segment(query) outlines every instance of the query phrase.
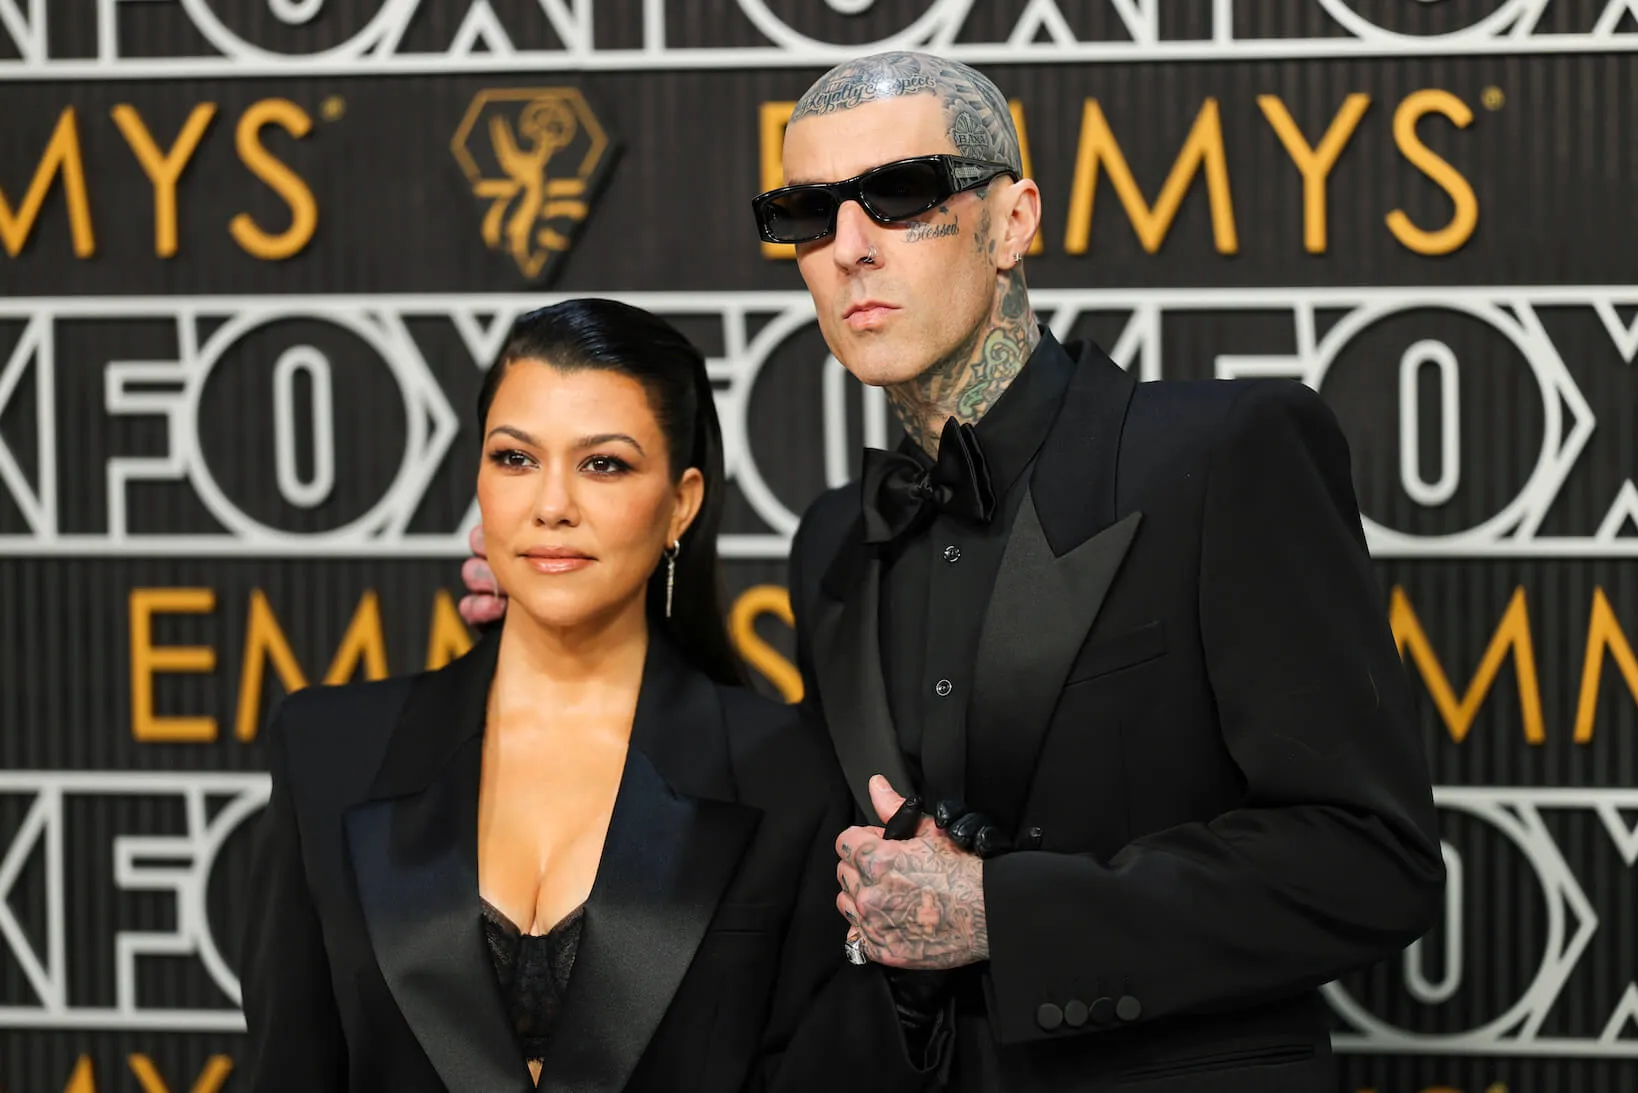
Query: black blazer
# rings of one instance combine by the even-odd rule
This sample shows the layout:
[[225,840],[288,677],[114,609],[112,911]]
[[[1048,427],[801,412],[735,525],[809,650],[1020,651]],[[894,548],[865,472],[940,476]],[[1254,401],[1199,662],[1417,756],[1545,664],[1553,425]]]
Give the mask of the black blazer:
[[[565,1002],[554,1030],[538,1088],[553,1091],[701,1091],[813,1088],[811,1078],[890,1070],[901,1053],[890,997],[878,969],[851,969],[842,959],[846,925],[835,909],[835,840],[852,806],[830,750],[800,726],[794,709],[709,681],[656,636],[651,642],[628,754]],[[270,730],[271,801],[259,825],[243,977],[249,1089],[262,1092],[520,1093],[530,1088],[528,1071],[505,1014],[481,929],[476,855],[477,795],[486,699],[500,638],[489,635],[465,656],[436,671],[372,683],[302,690],[281,703]]]
[[[1289,381],[1137,382],[1093,347],[1080,348],[1070,388],[1035,463],[986,612],[962,737],[924,742],[923,765],[1034,848],[987,861],[984,876],[991,958],[977,970],[979,1005],[957,1028],[955,1089],[1084,1091],[1129,1085],[1145,1091],[1335,1090],[1326,1010],[1316,988],[1343,973],[1393,954],[1429,929],[1440,910],[1443,868],[1429,781],[1408,684],[1364,542],[1345,441],[1329,409],[1310,389]],[[791,557],[799,661],[811,706],[824,717],[860,808],[871,772],[908,786],[880,670],[877,612],[881,563],[864,547],[857,486],[827,493],[805,515]],[[1038,352],[1066,352],[1048,334]]]

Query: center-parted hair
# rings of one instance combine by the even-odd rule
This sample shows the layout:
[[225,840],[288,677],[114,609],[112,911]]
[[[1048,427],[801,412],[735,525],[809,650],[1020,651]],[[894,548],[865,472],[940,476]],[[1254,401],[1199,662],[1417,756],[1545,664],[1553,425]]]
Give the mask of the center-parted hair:
[[838,65],[818,79],[797,102],[790,121],[851,109],[869,102],[918,95],[935,95],[943,106],[949,138],[960,155],[1006,164],[1023,176],[1018,137],[1007,99],[990,79],[969,66],[922,52],[897,51],[874,54]]
[[667,442],[669,469],[674,482],[690,467],[698,468],[705,482],[700,511],[683,537],[677,559],[672,616],[664,616],[666,567],[662,561],[647,584],[647,608],[651,626],[660,627],[692,664],[720,683],[745,684],[744,668],[729,639],[722,607],[724,597],[716,549],[726,484],[720,425],[702,353],[671,324],[645,310],[613,300],[586,298],[569,300],[527,313],[516,321],[499,356],[484,379],[477,406],[480,434],[503,376],[518,361],[537,361],[561,371],[604,370],[628,376],[644,387],[650,407]]

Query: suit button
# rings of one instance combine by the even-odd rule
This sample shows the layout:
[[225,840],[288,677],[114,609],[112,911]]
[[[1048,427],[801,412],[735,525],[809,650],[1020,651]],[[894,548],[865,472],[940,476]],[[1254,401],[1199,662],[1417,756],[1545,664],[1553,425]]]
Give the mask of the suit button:
[[960,549],[953,545],[945,547],[943,554],[944,560],[948,563],[953,564],[957,563],[961,559],[962,553]]
[[1035,849],[1041,846],[1044,836],[1043,828],[1037,826],[1030,826],[1025,830],[1019,844],[1019,849]]
[[948,679],[941,679],[935,685],[935,691],[937,695],[941,697],[948,696],[953,689],[953,685]]
[[1098,997],[1089,1008],[1089,1015],[1093,1024],[1102,1026],[1111,1024],[1115,1018],[1115,1005],[1112,999],[1108,997]]
[[1115,1009],[1116,1015],[1122,1022],[1130,1022],[1135,1021],[1140,1017],[1142,1010],[1139,1000],[1130,995],[1124,995],[1117,1001]]
[[1037,1009],[1037,1023],[1043,1030],[1054,1031],[1062,1025],[1064,1020],[1064,1012],[1057,1005],[1050,1003],[1044,1003]]
[[1089,1011],[1085,1003],[1077,999],[1067,1003],[1063,1010],[1065,1023],[1071,1027],[1079,1028],[1085,1025],[1088,1019]]

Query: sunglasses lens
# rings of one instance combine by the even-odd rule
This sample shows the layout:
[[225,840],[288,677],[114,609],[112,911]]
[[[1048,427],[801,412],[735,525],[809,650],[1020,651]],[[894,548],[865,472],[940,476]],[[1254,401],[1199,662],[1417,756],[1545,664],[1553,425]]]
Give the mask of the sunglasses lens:
[[827,192],[818,189],[809,191],[799,190],[768,201],[761,206],[763,225],[768,234],[777,240],[787,242],[803,241],[826,234],[835,206],[834,198]]
[[893,165],[873,173],[863,184],[864,197],[877,213],[889,219],[905,218],[922,213],[949,195],[942,172],[935,163],[913,162]]

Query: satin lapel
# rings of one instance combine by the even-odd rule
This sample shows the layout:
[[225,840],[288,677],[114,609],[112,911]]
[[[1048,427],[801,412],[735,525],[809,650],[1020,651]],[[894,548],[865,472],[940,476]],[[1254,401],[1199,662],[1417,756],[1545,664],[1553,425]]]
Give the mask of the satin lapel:
[[1069,668],[1086,637],[1136,533],[1142,513],[1132,513],[1063,556],[1054,558],[1029,495],[1018,512],[982,631],[968,720],[968,800],[1010,829],[1016,827],[1041,744]]
[[625,1087],[688,970],[723,893],[735,873],[759,819],[760,811],[736,802],[721,703],[714,685],[704,676],[687,670],[670,647],[656,638],[651,647],[633,733],[596,880],[586,906],[580,943],[563,1005],[552,1033],[538,1089],[552,1093],[615,1093]]
[[1066,400],[1039,454],[1007,544],[980,636],[965,748],[967,800],[1013,830],[1020,821],[1040,749],[1069,668],[1092,627],[1138,529],[1142,514],[1134,511],[1116,521],[1119,443],[1135,384],[1132,378],[1094,347],[1083,344]]
[[810,624],[815,672],[827,727],[850,789],[864,815],[874,821],[876,815],[867,790],[870,776],[882,773],[899,793],[909,795],[915,790],[902,755],[887,698],[879,642],[880,630],[881,560],[864,547],[862,520],[848,533],[823,581]]
[[522,1093],[530,1088],[529,1075],[499,995],[482,931],[478,894],[476,816],[484,709],[498,637],[487,637],[465,657],[417,681],[368,799],[347,812],[344,824],[357,890],[376,960],[399,1009],[446,1087],[465,1093]]

